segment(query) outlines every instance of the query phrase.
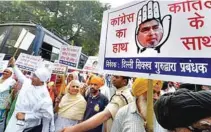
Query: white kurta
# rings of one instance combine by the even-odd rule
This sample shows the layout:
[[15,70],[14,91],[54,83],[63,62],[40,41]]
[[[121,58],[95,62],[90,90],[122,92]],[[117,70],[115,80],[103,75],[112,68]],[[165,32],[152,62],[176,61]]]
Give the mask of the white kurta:
[[[40,124],[42,118],[43,122],[43,128],[43,132],[55,131],[54,124],[53,120],[54,122],[53,105],[49,93],[47,89],[46,84],[42,86],[33,86],[31,83],[31,79],[27,79],[17,67],[14,67],[14,71],[19,81],[21,81],[23,84],[18,96],[14,112],[9,122],[5,131],[6,132],[22,132],[24,129],[36,126]],[[24,125],[18,125],[17,123],[16,114],[19,112],[25,113],[25,121]]]

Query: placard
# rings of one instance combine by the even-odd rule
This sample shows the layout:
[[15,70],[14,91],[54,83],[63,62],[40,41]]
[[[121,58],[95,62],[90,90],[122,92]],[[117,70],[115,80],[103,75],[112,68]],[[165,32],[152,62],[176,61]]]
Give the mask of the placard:
[[43,58],[42,60],[41,56],[34,56],[22,53],[21,53],[17,59],[16,64],[20,69],[28,71],[33,72],[42,64]]

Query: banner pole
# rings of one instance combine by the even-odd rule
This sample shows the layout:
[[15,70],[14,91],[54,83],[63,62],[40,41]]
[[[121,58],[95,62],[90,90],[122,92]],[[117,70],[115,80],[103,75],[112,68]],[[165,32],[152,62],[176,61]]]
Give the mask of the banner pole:
[[148,84],[149,87],[147,93],[147,117],[146,122],[147,120],[147,127],[146,125],[147,129],[147,132],[153,132],[153,111],[154,113],[153,106],[153,80],[151,79],[149,79]]

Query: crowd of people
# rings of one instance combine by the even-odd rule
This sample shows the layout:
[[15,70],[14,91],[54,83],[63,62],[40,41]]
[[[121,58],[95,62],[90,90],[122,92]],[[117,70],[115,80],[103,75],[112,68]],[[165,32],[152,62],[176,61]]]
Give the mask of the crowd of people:
[[[11,58],[9,62],[10,67],[5,69],[0,79],[0,132],[85,132],[143,132],[148,131],[146,127],[147,109],[147,93],[149,86],[149,80],[142,78],[132,78],[124,76],[110,75],[102,75],[93,73],[85,74],[87,76],[83,76],[76,71],[74,71],[66,75],[56,74],[58,75],[52,75],[47,68],[39,68],[33,73],[29,74],[20,70],[15,64],[15,59]],[[154,132],[189,132],[197,130],[206,131],[210,131],[211,121],[210,116],[211,106],[207,100],[209,98],[210,86],[202,86],[190,84],[185,84],[173,82],[164,82],[160,80],[153,80],[153,98],[155,106],[154,109]],[[200,116],[194,115],[197,118],[191,118],[192,120],[183,119],[177,123],[177,119],[174,114],[181,118],[180,113],[170,113],[174,110],[180,110],[184,117],[187,117],[183,114],[189,115],[179,108],[187,109],[185,108],[190,106],[193,111],[200,110],[206,113]],[[115,88],[115,92],[111,93],[111,88]],[[171,115],[171,118],[167,120],[167,115]],[[206,99],[197,99],[199,96]],[[182,88],[186,88],[186,90],[181,90]],[[170,120],[174,118],[174,122]],[[202,107],[204,105],[207,107]]]

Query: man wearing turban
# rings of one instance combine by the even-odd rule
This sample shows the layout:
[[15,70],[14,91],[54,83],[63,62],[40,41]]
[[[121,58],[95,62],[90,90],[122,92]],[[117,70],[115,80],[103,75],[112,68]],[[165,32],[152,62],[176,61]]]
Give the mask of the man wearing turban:
[[[132,94],[136,99],[136,101],[131,103],[128,105],[120,109],[116,115],[112,127],[111,132],[145,132],[146,119],[147,111],[147,93],[149,86],[148,82],[149,80],[148,79],[138,78],[136,78],[132,86]],[[153,80],[153,92],[154,90],[153,99],[156,100],[157,100],[160,94],[160,91],[162,87],[162,81],[158,80]],[[160,131],[154,130],[154,132],[165,132],[164,130]]]
[[50,77],[50,73],[47,69],[43,68],[37,69],[34,73],[31,79],[26,78],[22,73],[15,65],[15,59],[11,58],[9,63],[13,68],[15,74],[19,81],[23,84],[18,96],[16,104],[15,109],[5,131],[6,132],[22,132],[29,129],[36,128],[38,128],[34,131],[52,132],[56,129],[54,127],[53,110],[53,105],[49,93],[47,89],[46,83]]
[[[95,76],[92,76],[89,83],[90,87],[90,92],[85,98],[87,102],[87,105],[84,117],[84,120],[86,120],[98,113],[104,110],[108,103],[108,101],[107,97],[106,97],[101,93],[99,89],[104,85],[104,81],[103,78],[102,78],[98,76],[94,75]],[[102,130],[102,124],[93,129],[86,132],[101,132]]]

